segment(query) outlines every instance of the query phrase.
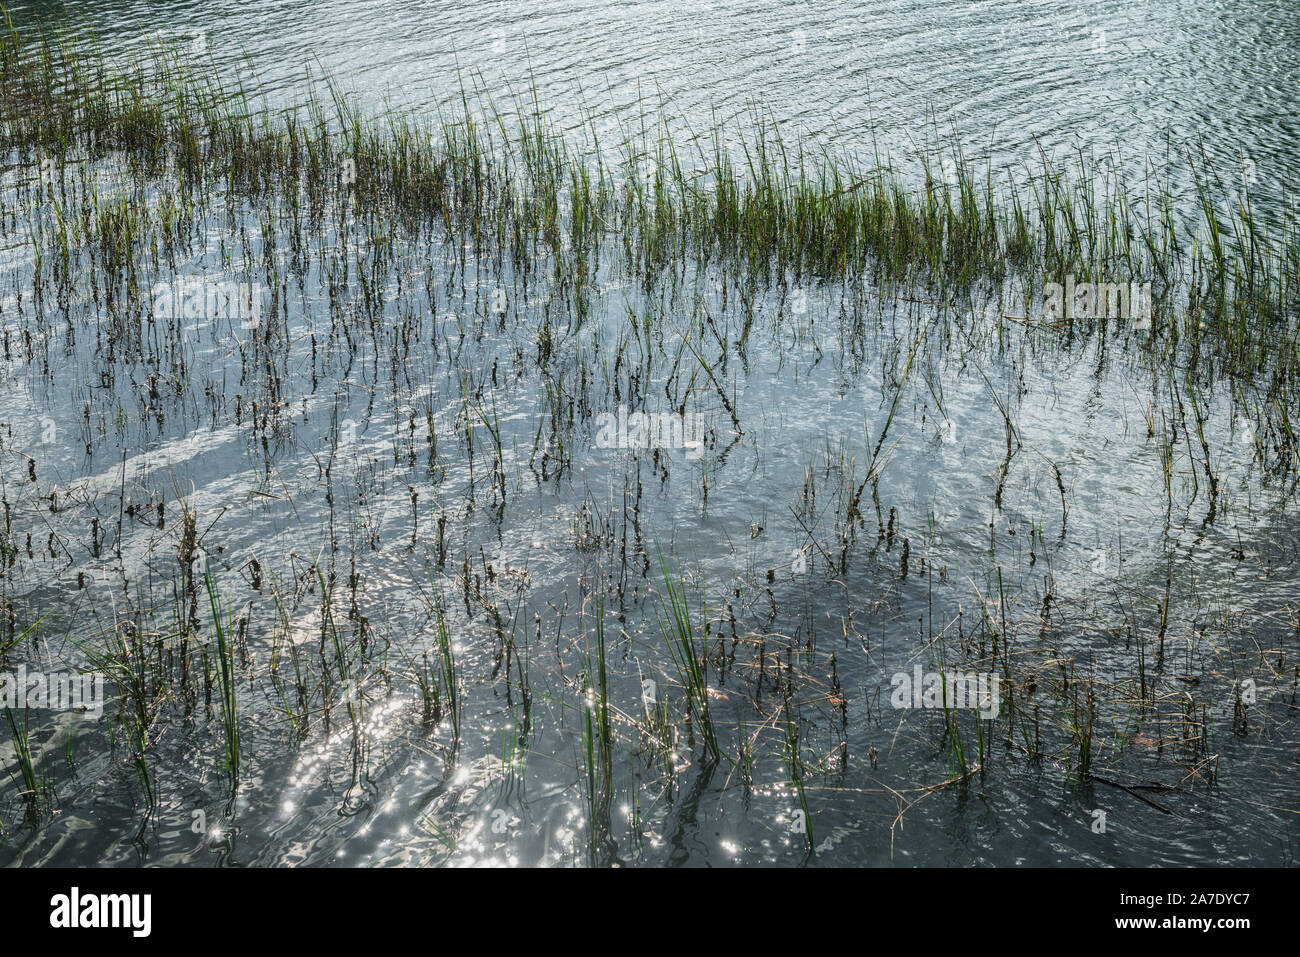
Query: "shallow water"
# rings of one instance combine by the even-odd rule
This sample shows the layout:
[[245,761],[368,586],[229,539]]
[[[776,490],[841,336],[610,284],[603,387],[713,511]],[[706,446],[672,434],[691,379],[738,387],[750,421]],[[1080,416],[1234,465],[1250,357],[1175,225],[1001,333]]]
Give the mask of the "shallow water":
[[464,90],[485,92],[503,111],[533,87],[558,128],[575,136],[588,131],[588,116],[609,145],[618,129],[666,121],[680,143],[719,124],[743,126],[761,113],[793,138],[799,132],[842,152],[912,157],[918,148],[958,143],[968,157],[991,157],[996,169],[1038,168],[1040,150],[1060,160],[1082,150],[1090,167],[1111,161],[1132,180],[1185,176],[1189,151],[1228,174],[1244,173],[1265,207],[1291,178],[1300,137],[1295,107],[1300,70],[1300,11],[1285,0],[1260,0],[1244,12],[1238,4],[1200,0],[1061,2],[1054,0],[828,2],[602,2],[595,0],[531,3],[378,1],[366,3],[142,3],[14,4],[10,8],[19,25],[35,16],[89,25],[107,50],[130,51],[158,33],[194,45],[195,59],[209,58],[280,103],[298,102],[306,85],[327,74],[372,104],[431,111],[458,107]]
[[[34,713],[31,738],[53,783],[53,812],[31,826],[14,788],[0,793],[4,863],[217,864],[1105,864],[1292,863],[1296,849],[1295,502],[1244,435],[1250,422],[1223,387],[1205,392],[1205,431],[1222,496],[1211,505],[1186,429],[1174,442],[1171,486],[1146,416],[1177,423],[1180,406],[1118,335],[1064,335],[1006,320],[1014,301],[796,281],[761,286],[687,267],[646,291],[604,256],[583,321],[545,269],[525,278],[432,237],[399,237],[391,268],[354,232],[342,241],[330,222],[321,257],[297,274],[283,241],[268,256],[255,209],[203,218],[180,274],[244,276],[222,261],[280,264],[284,311],[256,330],[207,314],[160,321],[120,357],[105,348],[110,315],[88,298],[58,310],[5,301],[5,495],[15,556],[4,589],[21,625],[41,617],[40,638],[12,650],[9,665],[85,667],[78,644],[120,632],[127,607],[152,635],[178,628],[182,508],[193,510],[214,578],[241,636],[240,702],[246,771],[234,795],[220,765],[220,707],[197,693],[192,713],[162,712],[150,731],[157,809],[149,809],[109,700],[104,719]],[[273,98],[299,100],[311,61],[372,102],[427,109],[455,103],[458,68],[494,89],[536,80],[539,98],[575,137],[585,108],[601,122],[663,112],[678,131],[747,121],[752,105],[838,149],[910,153],[929,125],[1014,167],[1038,149],[1111,151],[1131,173],[1200,135],[1220,164],[1251,156],[1265,201],[1298,146],[1289,104],[1300,63],[1300,14],[1268,3],[1248,22],[1210,4],[1143,4],[704,4],[684,18],[667,4],[459,5],[400,4],[167,6],[169,30],[199,29],[228,70],[243,47]],[[942,711],[891,707],[892,677],[940,663],[1004,674],[1003,708],[981,770],[957,776]],[[665,636],[661,556],[683,575],[697,629],[707,617],[710,701],[725,752],[752,737],[753,764],[704,761]],[[582,733],[597,593],[603,598],[616,743],[606,822],[589,790]],[[702,448],[603,449],[597,425],[636,392],[651,412],[700,416]],[[464,693],[458,747],[448,721],[426,726],[414,671],[432,647],[436,605],[446,614]],[[318,567],[333,595],[328,611],[347,648],[356,722],[340,701],[293,729],[294,650],[315,699],[333,667]],[[110,49],[157,25],[159,6],[80,8]],[[1080,784],[1071,729],[1091,679],[1101,700],[1093,781]],[[373,264],[386,302],[369,323],[357,274],[332,304],[328,284],[341,242],[356,268]],[[642,693],[647,677],[674,716],[678,739],[657,747]],[[782,752],[790,713],[802,748],[805,813]],[[10,236],[8,297],[30,274],[20,236]],[[683,342],[709,343],[716,390]],[[1243,679],[1259,687],[1243,726],[1238,709]],[[981,726],[965,713],[957,719],[969,753]],[[542,329],[557,332],[547,364],[538,362]],[[628,317],[663,317],[638,335]],[[211,621],[201,586],[197,630]]]

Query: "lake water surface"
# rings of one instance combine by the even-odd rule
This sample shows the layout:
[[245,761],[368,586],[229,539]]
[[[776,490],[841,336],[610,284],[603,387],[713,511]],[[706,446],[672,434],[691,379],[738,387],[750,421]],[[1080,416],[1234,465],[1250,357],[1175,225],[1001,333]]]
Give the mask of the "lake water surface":
[[[264,328],[202,308],[117,347],[110,314],[93,295],[32,306],[32,242],[16,227],[5,236],[4,481],[10,560],[3,592],[20,627],[42,622],[3,662],[48,672],[94,666],[93,649],[126,641],[128,668],[170,675],[169,641],[183,632],[210,650],[210,596],[185,542],[190,514],[235,641],[244,772],[235,788],[221,768],[221,702],[177,685],[148,717],[144,784],[117,701],[136,700],[111,680],[103,716],[31,710],[28,732],[50,792],[34,822],[20,793],[17,752],[0,730],[0,860],[7,864],[348,865],[1011,865],[1292,864],[1300,838],[1296,698],[1300,538],[1294,481],[1277,476],[1255,443],[1256,413],[1271,399],[1247,382],[1200,385],[1191,402],[1120,335],[1058,335],[1006,318],[1025,309],[991,287],[959,294],[789,276],[758,284],[694,262],[650,289],[630,279],[607,251],[584,299],[545,266],[529,274],[434,234],[368,233],[364,216],[326,220],[305,264],[258,229],[288,230],[287,205],[270,201],[231,213],[207,207],[174,271],[285,290]],[[275,106],[299,103],[328,76],[375,112],[456,112],[465,89],[507,106],[526,93],[579,148],[615,153],[615,130],[664,127],[680,145],[724,127],[738,146],[760,122],[835,154],[888,157],[919,183],[919,154],[951,147],[1022,180],[1047,157],[1191,196],[1190,158],[1218,169],[1278,222],[1300,150],[1300,8],[1285,2],[542,3],[254,2],[14,4],[20,30],[40,20],[91,28],[109,57],[128,57],[159,30]],[[705,662],[706,691],[724,760],[711,761],[671,642],[673,606],[660,561],[682,588]],[[898,688],[921,674],[979,673],[1000,681],[996,714],[947,713]],[[605,632],[613,753],[601,776],[588,763],[598,617]],[[425,718],[442,617],[461,689],[458,721]],[[644,449],[626,429],[629,395],[657,416],[682,416],[682,441]],[[25,168],[11,158],[0,187],[19,196]],[[154,261],[141,288],[174,275]],[[1079,771],[1091,735],[1091,778]]]

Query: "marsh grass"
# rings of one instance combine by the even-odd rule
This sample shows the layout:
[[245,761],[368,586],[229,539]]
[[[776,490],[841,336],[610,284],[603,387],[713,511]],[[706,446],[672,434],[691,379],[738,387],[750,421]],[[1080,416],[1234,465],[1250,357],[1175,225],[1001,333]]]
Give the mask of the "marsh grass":
[[[567,285],[585,283],[584,261],[603,243],[625,251],[628,269],[646,280],[689,261],[717,261],[762,277],[846,279],[870,270],[888,279],[920,278],[956,290],[1018,274],[1034,289],[1047,277],[1155,281],[1165,323],[1143,346],[1159,352],[1181,338],[1193,356],[1254,369],[1281,358],[1267,354],[1280,329],[1292,330],[1300,291],[1300,232],[1290,214],[1272,234],[1260,221],[1249,192],[1241,192],[1226,210],[1219,202],[1224,178],[1192,156],[1201,226],[1179,220],[1173,197],[1156,181],[1138,196],[1112,177],[1098,178],[1082,153],[1068,176],[1044,156],[1026,191],[952,150],[953,176],[941,177],[923,155],[919,191],[905,173],[874,158],[866,164],[800,143],[788,143],[765,121],[734,150],[725,148],[721,131],[688,162],[664,131],[626,135],[619,169],[573,150],[549,130],[535,88],[516,101],[517,131],[490,103],[483,123],[462,95],[462,114],[429,123],[390,111],[381,118],[369,116],[331,81],[328,100],[278,114],[255,111],[250,94],[160,46],[143,62],[115,69],[75,34],[20,34],[11,23],[0,53],[4,146],[27,160],[51,156],[63,169],[73,152],[123,151],[149,176],[173,169],[186,192],[221,184],[252,197],[303,190],[311,203],[333,194],[370,218],[384,211],[412,228],[465,229],[475,245],[493,246],[526,273],[544,247]],[[123,206],[106,206],[95,224],[110,275],[129,284],[138,236],[135,217]],[[1174,297],[1184,299],[1186,322],[1172,326]],[[1283,358],[1294,372],[1294,349]]]
[[21,721],[15,715],[13,709],[6,707],[5,716],[15,750],[18,768],[21,780],[20,793],[24,802],[28,819],[33,825],[39,822],[44,806],[45,790],[42,778],[37,772],[29,735],[26,714]]
[[[611,803],[624,770],[619,729],[635,723],[647,765],[671,803],[684,774],[678,743],[704,744],[691,788],[704,787],[720,759],[733,765],[749,801],[757,768],[783,760],[812,839],[806,784],[837,753],[846,773],[851,696],[856,714],[868,692],[818,646],[811,602],[801,616],[799,642],[775,627],[793,597],[869,573],[885,604],[918,587],[907,504],[889,500],[885,472],[909,440],[908,409],[950,415],[940,355],[976,365],[996,427],[989,533],[1006,516],[1008,479],[1023,462],[1019,398],[980,369],[981,354],[1116,352],[1153,380],[1142,421],[1162,464],[1166,517],[1178,496],[1207,499],[1206,528],[1231,493],[1232,459],[1214,446],[1217,386],[1226,378],[1257,432],[1252,454],[1281,486],[1300,472],[1300,451],[1289,414],[1295,400],[1297,241],[1292,219],[1270,236],[1247,196],[1225,211],[1214,175],[1198,164],[1195,224],[1157,181],[1143,194],[1097,178],[1087,160],[1064,172],[1047,161],[1019,188],[955,152],[950,178],[928,157],[909,170],[786,141],[768,123],[731,142],[721,130],[687,149],[659,129],[626,134],[610,153],[581,153],[552,133],[534,88],[514,103],[513,117],[469,103],[436,118],[367,113],[330,82],[326,96],[280,112],[261,108],[252,94],[161,46],[134,64],[113,66],[75,35],[20,36],[12,27],[0,47],[0,146],[23,171],[51,160],[55,176],[0,197],[0,231],[32,254],[31,275],[14,279],[21,331],[4,330],[4,357],[49,370],[50,343],[92,335],[103,393],[136,391],[151,414],[207,400],[214,427],[224,415],[245,430],[253,497],[299,513],[277,463],[301,380],[367,391],[367,415],[392,397],[392,433],[362,449],[344,444],[338,396],[307,471],[324,491],[322,556],[264,575],[261,561],[247,575],[250,610],[267,589],[270,625],[234,615],[203,556],[210,525],[190,502],[169,525],[152,497],[145,508],[180,560],[158,607],[128,589],[122,553],[123,461],[116,550],[97,511],[86,551],[98,562],[114,557],[129,611],[80,647],[120,690],[117,717],[150,807],[157,803],[155,760],[173,708],[188,722],[216,690],[226,778],[249,780],[262,735],[246,633],[269,630],[271,695],[296,739],[344,710],[360,767],[368,708],[396,698],[384,651],[365,620],[356,553],[380,550],[386,478],[403,472],[404,554],[427,544],[421,613],[404,653],[422,747],[449,721],[446,772],[486,739],[514,788],[528,757],[533,701],[557,709],[564,727],[580,690],[577,788],[588,798],[588,848],[608,847]],[[810,457],[793,509],[800,555],[826,582],[777,577],[718,590],[719,608],[693,607],[687,573],[660,554],[658,597],[645,527],[655,488],[683,484],[706,517],[710,485],[726,487],[725,456],[760,449],[742,381],[763,331],[822,350],[795,306],[795,292],[838,291],[845,376],[879,362],[879,410],[860,433]],[[1040,690],[995,725],[943,707],[941,747],[951,783],[987,767],[1000,739],[1042,767],[1065,760],[1086,779],[1111,733],[1175,715],[1194,770],[1211,765],[1206,702],[1165,695],[1164,634],[1172,631],[1169,587],[1146,603],[1160,613],[1158,654],[1138,640],[1134,677],[1106,686],[1047,680],[1034,656],[1067,661],[1050,622],[1057,569],[1044,576],[1044,607],[1021,615],[1032,649],[1021,653],[1000,569],[972,624],[956,619],[962,655]],[[533,664],[547,647],[539,614],[533,635],[516,636],[524,606],[501,599],[500,571],[472,549],[472,518],[489,522],[498,541],[527,473],[559,492],[582,477],[585,431],[603,399],[641,409],[660,399],[678,414],[706,398],[718,416],[699,467],[656,449],[634,459],[608,499],[586,489],[568,522],[575,562],[608,556],[612,563],[575,635],[555,606],[555,662],[566,692],[534,685]],[[204,247],[208,217],[222,225],[221,271],[265,285],[264,321],[228,346],[241,391],[225,406],[200,377],[188,326],[152,315],[150,280],[176,278]],[[1154,281],[1160,320],[1148,333],[1113,321],[1072,320],[1050,328],[1008,313],[1066,271],[1087,279]],[[670,652],[683,700],[643,701],[639,723],[618,712],[620,637],[606,643],[606,599],[619,621],[648,593],[654,649]],[[538,422],[520,440],[507,381],[533,373]],[[1060,542],[1065,542],[1072,469],[1062,461],[1038,476],[1060,493]],[[135,413],[120,400],[98,427],[85,407],[86,451]],[[834,740],[824,739],[802,689],[831,689]],[[10,568],[32,545],[10,531],[8,487],[1,549]],[[22,459],[46,523],[58,491],[39,488],[34,454]],[[635,830],[661,810],[629,783]],[[355,479],[346,532],[337,535],[335,494]],[[636,288],[605,324],[600,288]],[[78,324],[62,305],[88,294],[97,320]],[[1033,520],[1031,563],[1049,551],[1043,518]],[[201,593],[206,592],[215,655],[202,640]],[[444,579],[464,596],[464,615],[441,600]],[[446,277],[436,280],[428,250],[447,251]],[[291,329],[289,315],[309,302],[320,314]],[[1113,697],[1117,718],[1103,717],[1093,693]],[[25,800],[37,772],[18,758]],[[7,625],[1,655],[27,638]],[[931,513],[925,540],[950,531]],[[967,321],[992,297],[1000,314]],[[735,719],[736,734],[725,751],[718,730]],[[344,548],[354,549],[351,570],[334,564]],[[483,732],[488,710],[509,720]]]
[[807,799],[804,778],[805,772],[796,717],[793,713],[793,703],[787,698],[783,708],[784,754],[787,771],[799,803],[806,841],[810,852],[816,845],[813,831],[811,812]]
[[205,555],[204,562],[204,580],[210,608],[212,627],[216,642],[217,676],[221,716],[225,740],[225,765],[233,784],[237,784],[240,776],[241,762],[240,728],[236,686],[235,661],[235,652],[232,640],[232,612],[223,603]]
[[706,648],[697,642],[684,581],[674,581],[666,559],[661,553],[659,557],[664,587],[663,609],[660,618],[660,629],[665,638],[686,695],[688,713],[703,737],[708,760],[717,760],[722,754],[717,738],[709,701]]
[[588,640],[585,654],[587,667],[582,676],[583,711],[582,716],[582,750],[586,776],[586,790],[588,801],[589,848],[593,854],[606,841],[610,826],[610,807],[614,785],[613,731],[611,721],[611,714],[604,603],[602,598],[597,597],[592,612],[594,620],[593,635]]
[[439,608],[436,617],[434,639],[435,662],[431,667],[425,655],[425,668],[420,674],[419,681],[424,694],[426,720],[435,724],[440,723],[444,716],[450,719],[453,733],[453,742],[460,742],[460,716],[461,710],[459,681],[451,638],[443,611]]

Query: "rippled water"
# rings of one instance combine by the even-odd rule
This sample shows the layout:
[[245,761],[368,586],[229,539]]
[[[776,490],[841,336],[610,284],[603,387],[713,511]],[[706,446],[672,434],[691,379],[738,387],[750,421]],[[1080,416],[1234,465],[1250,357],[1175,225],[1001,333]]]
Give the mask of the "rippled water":
[[[249,773],[232,798],[214,761],[212,704],[156,728],[157,809],[151,815],[113,724],[61,715],[33,726],[59,812],[29,827],[13,792],[0,796],[5,863],[448,864],[1159,864],[1292,862],[1296,847],[1295,602],[1297,543],[1293,488],[1273,481],[1243,436],[1242,409],[1225,390],[1206,396],[1206,432],[1225,498],[1207,507],[1190,444],[1174,463],[1173,492],[1146,417],[1179,414],[1138,358],[1092,337],[1059,337],[999,321],[1011,308],[994,296],[950,301],[833,286],[752,289],[708,271],[647,292],[603,266],[586,326],[569,325],[546,375],[538,371],[538,329],[568,308],[563,289],[462,260],[452,244],[400,243],[381,334],[352,338],[332,322],[327,276],[314,264],[291,299],[270,371],[247,362],[257,348],[229,321],[198,317],[173,329],[185,370],[105,358],[91,301],[67,308],[81,332],[69,343],[46,317],[22,317],[45,348],[7,353],[0,411],[12,448],[40,447],[33,483],[24,458],[4,464],[14,540],[28,542],[6,582],[21,622],[44,616],[48,632],[14,651],[32,664],[74,660],[84,636],[116,631],[119,607],[166,609],[173,600],[180,509],[191,508],[253,666],[325,655],[319,562],[357,649],[363,718],[290,730],[291,685],[241,682]],[[15,18],[58,15],[92,24],[106,50],[126,51],[155,29],[202,36],[217,62],[275,100],[293,103],[324,73],[377,108],[452,109],[465,83],[502,98],[531,84],[561,130],[664,121],[679,138],[723,122],[745,130],[758,112],[839,152],[904,156],[954,136],[967,152],[1015,169],[1047,154],[1110,155],[1133,178],[1198,144],[1223,168],[1247,168],[1265,205],[1278,201],[1298,148],[1293,102],[1300,74],[1300,11],[1288,4],[1149,3],[649,3],[93,4],[14,7]],[[538,475],[537,435],[554,413],[547,387],[590,384],[567,399],[613,413],[643,358],[663,400],[678,345],[671,334],[635,341],[627,318],[655,313],[683,322],[702,301],[727,356],[725,397],[700,384],[685,410],[705,422],[705,447],[652,453],[602,448],[581,414],[568,472]],[[992,633],[1037,687],[980,772],[954,785],[949,739],[936,713],[890,708],[891,676],[938,658],[988,663]],[[681,684],[664,639],[660,553],[683,573],[696,621],[707,619],[713,705],[729,751],[748,734],[760,740],[753,769],[699,761],[696,740],[657,751],[638,723],[646,677],[676,706]],[[581,720],[596,592],[603,596],[619,737],[609,832],[592,843]],[[413,674],[442,599],[466,690],[460,744],[423,725]],[[1089,678],[1105,685],[1101,779],[1081,786],[1065,747],[1031,760],[1023,743],[1066,735],[1073,687]],[[796,682],[808,820],[780,755],[783,664]],[[259,256],[265,249],[216,216],[182,270],[213,268],[221,242]],[[882,468],[856,523],[841,518],[874,459]],[[1243,677],[1259,684],[1261,703],[1243,730],[1235,710]],[[274,427],[256,430],[245,402],[264,401],[274,381]],[[502,485],[495,482],[489,421],[500,436]],[[610,369],[611,342],[628,347],[629,368]],[[390,361],[402,322],[417,345]],[[1148,683],[1161,703],[1134,717]],[[39,441],[45,418],[69,440]],[[444,451],[427,462],[426,423]],[[1209,727],[1208,752],[1188,739]]]
[[284,103],[298,101],[310,78],[326,73],[373,103],[435,111],[459,104],[462,88],[480,88],[504,108],[533,85],[558,126],[576,134],[589,114],[602,129],[666,118],[677,134],[708,131],[718,121],[746,124],[757,109],[788,132],[810,135],[837,150],[911,156],[919,145],[957,140],[965,152],[1014,169],[1037,165],[1040,149],[1058,158],[1082,149],[1091,163],[1110,156],[1131,176],[1181,174],[1188,151],[1203,150],[1220,169],[1238,171],[1248,159],[1256,190],[1273,197],[1292,174],[1300,138],[1296,107],[1300,76],[1300,11],[1285,0],[1240,3],[1179,0],[1064,2],[1045,0],[842,2],[663,2],[433,3],[413,2],[141,3],[15,4],[15,19],[40,15],[89,24],[107,49],[129,49],[155,33],[205,39],[205,53]]

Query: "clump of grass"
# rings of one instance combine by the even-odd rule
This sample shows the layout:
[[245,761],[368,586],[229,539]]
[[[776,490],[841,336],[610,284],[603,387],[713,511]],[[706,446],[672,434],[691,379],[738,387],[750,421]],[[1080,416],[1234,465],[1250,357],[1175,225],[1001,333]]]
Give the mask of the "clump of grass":
[[1074,687],[1071,710],[1068,715],[1068,725],[1076,747],[1077,763],[1077,771],[1081,781],[1085,781],[1090,777],[1094,756],[1094,728],[1097,716],[1097,702],[1092,680],[1083,683],[1083,699],[1081,708],[1079,682],[1073,682]]
[[29,736],[26,714],[20,722],[15,716],[12,708],[6,707],[5,712],[6,721],[9,727],[16,754],[21,781],[21,793],[26,809],[28,819],[33,825],[39,822],[43,806],[44,787],[36,769]]
[[665,637],[686,693],[688,713],[701,732],[709,759],[716,760],[721,754],[710,708],[705,649],[697,644],[684,582],[674,583],[665,558],[659,555],[666,596],[664,608],[668,620],[660,616],[660,628]]
[[810,810],[807,799],[804,783],[804,766],[800,751],[800,744],[798,730],[794,716],[791,700],[787,697],[783,710],[784,720],[784,753],[787,769],[796,792],[802,813],[806,839],[810,849],[815,847]]
[[589,810],[589,848],[594,852],[604,841],[610,827],[609,814],[613,790],[613,747],[603,599],[598,597],[595,603],[594,648],[589,639],[586,655],[587,668],[583,676],[583,707],[582,746],[586,775]]
[[425,723],[439,724],[446,715],[451,721],[454,741],[460,741],[460,692],[453,649],[443,610],[439,608],[436,616],[435,639],[435,663],[430,665],[427,654],[423,656],[424,668],[416,675],[424,700]]
[[210,608],[212,623],[216,640],[218,687],[222,722],[225,734],[225,763],[233,785],[238,783],[241,765],[240,733],[238,707],[236,696],[235,651],[232,639],[232,616],[229,608],[223,609],[217,585],[212,575],[209,563],[205,555],[204,562],[204,577]]

